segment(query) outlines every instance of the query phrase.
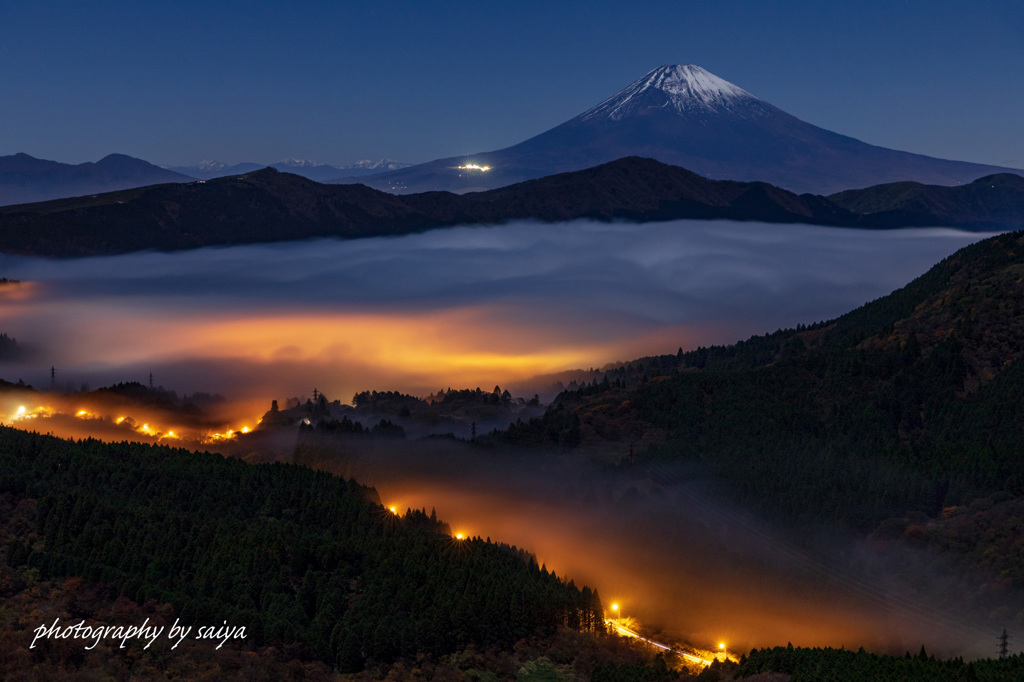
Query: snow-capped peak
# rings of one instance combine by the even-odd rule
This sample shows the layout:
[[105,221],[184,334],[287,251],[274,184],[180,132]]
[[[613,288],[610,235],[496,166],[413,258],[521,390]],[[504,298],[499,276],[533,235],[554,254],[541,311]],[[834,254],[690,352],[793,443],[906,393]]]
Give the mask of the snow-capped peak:
[[226,167],[226,164],[218,161],[210,160],[204,160],[199,163],[196,167],[202,171],[217,171],[222,169]]
[[383,158],[378,160],[367,159],[359,160],[349,165],[341,167],[345,169],[386,170],[394,170],[404,168],[413,165],[408,163],[396,161],[389,159]]
[[291,158],[282,160],[273,165],[277,165],[296,168],[314,168],[326,165],[328,164],[312,160]]
[[672,108],[682,113],[687,111],[702,110],[718,112],[735,108],[736,104],[745,100],[761,101],[741,88],[720,78],[696,65],[664,65],[650,72],[620,92],[582,114],[579,118],[588,119],[603,116],[617,121],[641,109],[650,108]]

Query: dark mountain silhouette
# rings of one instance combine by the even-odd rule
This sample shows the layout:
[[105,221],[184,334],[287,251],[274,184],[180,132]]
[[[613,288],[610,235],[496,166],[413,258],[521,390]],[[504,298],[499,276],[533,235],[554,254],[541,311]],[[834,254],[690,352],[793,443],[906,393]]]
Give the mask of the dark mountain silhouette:
[[661,66],[608,99],[576,117],[544,133],[506,149],[442,159],[358,180],[375,188],[400,193],[434,190],[469,191],[493,188],[557,173],[578,170],[632,155],[648,157],[690,169],[706,177],[744,181],[764,181],[796,192],[829,193],[883,183],[908,180],[932,184],[953,185],[968,182],[984,175],[1017,170],[934,158],[875,146],[806,123],[695,65]]
[[110,154],[99,161],[74,165],[38,159],[22,153],[0,157],[0,205],[8,205],[109,192],[124,189],[171,182],[191,182],[194,178],[159,167],[142,160],[120,154]]
[[[337,166],[305,160],[289,159],[268,165],[282,172],[290,172],[318,182],[330,181],[342,177],[350,178],[352,182],[358,182],[358,177],[411,166],[411,164],[386,159],[372,160],[363,160],[344,166]],[[215,161],[204,161],[194,166],[168,167],[169,170],[204,180],[247,173],[267,167],[267,164],[251,163],[247,162],[230,165]]]
[[[586,170],[552,176],[486,192],[459,195],[441,191],[398,196],[359,185],[325,185],[268,168],[245,175],[184,184],[167,184],[100,195],[0,208],[0,244],[5,252],[55,256],[77,256],[151,249],[176,250],[207,246],[295,240],[322,237],[353,238],[401,234],[460,224],[493,224],[522,219],[552,222],[576,219],[650,221],[681,219],[726,219],[874,228],[945,224],[968,228],[993,226],[980,207],[963,212],[964,223],[947,222],[956,212],[948,208],[941,216],[882,209],[882,202],[872,203],[875,213],[861,215],[818,195],[797,195],[768,184],[709,180],[691,172],[649,159],[627,158]],[[1024,190],[1008,182],[1000,200],[1009,205],[1016,190],[1018,205],[1024,205]],[[973,214],[985,218],[979,225],[968,220]],[[1010,220],[1003,227],[1021,224]],[[874,188],[883,197],[885,188]],[[1013,211],[1003,212],[1011,220]]]
[[999,228],[1024,226],[1024,176],[1005,173],[986,176],[968,184],[954,187],[935,186],[912,182],[901,182],[842,192],[827,197],[833,202],[856,213],[868,214],[879,220],[890,220],[910,225],[964,225]]

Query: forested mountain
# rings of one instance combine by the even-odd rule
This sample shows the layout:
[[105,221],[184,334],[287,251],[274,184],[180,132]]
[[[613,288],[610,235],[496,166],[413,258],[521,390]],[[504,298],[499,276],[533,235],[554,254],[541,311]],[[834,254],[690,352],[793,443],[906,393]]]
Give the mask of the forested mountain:
[[986,226],[999,227],[1024,225],[1024,176],[1006,173],[986,176],[966,184],[955,186],[926,185],[914,182],[900,182],[841,192],[827,197],[835,204],[859,214],[865,214],[880,222],[886,219],[910,225]]
[[[758,336],[736,344],[637,360],[607,372],[603,380],[562,394],[543,417],[515,424],[491,437],[506,442],[600,446],[626,460],[633,454],[639,465],[656,468],[662,460],[698,462],[738,497],[775,517],[815,524],[833,522],[859,532],[904,535],[913,542],[940,546],[995,571],[1016,588],[1024,588],[1019,551],[1011,548],[1019,528],[1019,516],[999,511],[1024,493],[1024,244],[1024,233],[1014,232],[981,241],[950,256],[904,288],[831,321]],[[971,514],[990,509],[991,525],[971,533],[969,525],[961,525],[959,536],[944,519],[969,508]]]
[[120,253],[146,249],[177,250],[207,246],[295,240],[322,237],[351,238],[403,234],[447,226],[500,223],[513,220],[555,222],[582,219],[644,222],[683,219],[722,219],[871,228],[941,225],[969,228],[1021,227],[1024,186],[1016,176],[986,178],[983,183],[999,185],[999,191],[967,191],[938,203],[908,208],[898,201],[901,193],[873,187],[870,200],[843,199],[863,214],[818,195],[798,195],[762,182],[711,181],[687,170],[644,158],[630,157],[585,170],[546,177],[495,190],[462,195],[440,192],[396,196],[360,185],[327,185],[270,169],[198,183],[161,185],[88,197],[0,208],[0,243],[4,252],[63,257]]
[[[476,538],[454,540],[445,524],[421,509],[395,515],[378,505],[373,491],[340,478],[291,465],[252,465],[214,455],[130,443],[72,442],[0,426],[0,509],[6,511],[0,527],[0,592],[10,596],[32,581],[78,576],[93,584],[106,585],[138,604],[165,604],[184,624],[245,626],[247,645],[287,647],[302,659],[317,659],[345,672],[422,654],[441,656],[469,646],[508,648],[518,640],[564,628],[581,631],[604,630],[602,606],[596,592],[567,583],[541,567],[524,551]],[[49,642],[36,654],[45,658]]]
[[753,650],[733,672],[738,679],[783,680],[790,682],[817,682],[821,680],[832,680],[836,682],[862,682],[868,680],[899,680],[907,682],[993,682],[1018,679],[1024,674],[1024,654],[1004,658],[966,662],[962,659],[938,660],[923,648],[913,657],[909,652],[903,657],[869,654],[862,649],[856,652],[842,649],[807,649],[790,646]]

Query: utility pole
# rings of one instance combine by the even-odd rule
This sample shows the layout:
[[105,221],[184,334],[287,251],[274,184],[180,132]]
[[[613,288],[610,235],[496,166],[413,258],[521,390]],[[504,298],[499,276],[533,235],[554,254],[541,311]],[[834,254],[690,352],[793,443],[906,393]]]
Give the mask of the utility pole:
[[51,383],[50,387],[51,391],[55,391],[55,367],[51,365],[51,372],[50,370],[51,378]]
[[1001,635],[997,639],[1000,645],[998,651],[1000,659],[1006,659],[1009,654],[1009,648],[1008,644],[1009,640],[1009,636],[1006,629],[1004,629]]

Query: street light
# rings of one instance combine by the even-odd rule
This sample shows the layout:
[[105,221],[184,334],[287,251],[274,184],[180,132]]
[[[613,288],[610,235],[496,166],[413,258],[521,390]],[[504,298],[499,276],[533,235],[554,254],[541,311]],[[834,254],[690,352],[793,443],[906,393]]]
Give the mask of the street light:
[[619,606],[616,602],[611,605],[611,609],[615,614],[616,621],[619,617]]
[[728,659],[727,658],[727,654],[726,645],[724,642],[720,642],[719,645],[719,649],[722,651],[723,655],[723,662]]

